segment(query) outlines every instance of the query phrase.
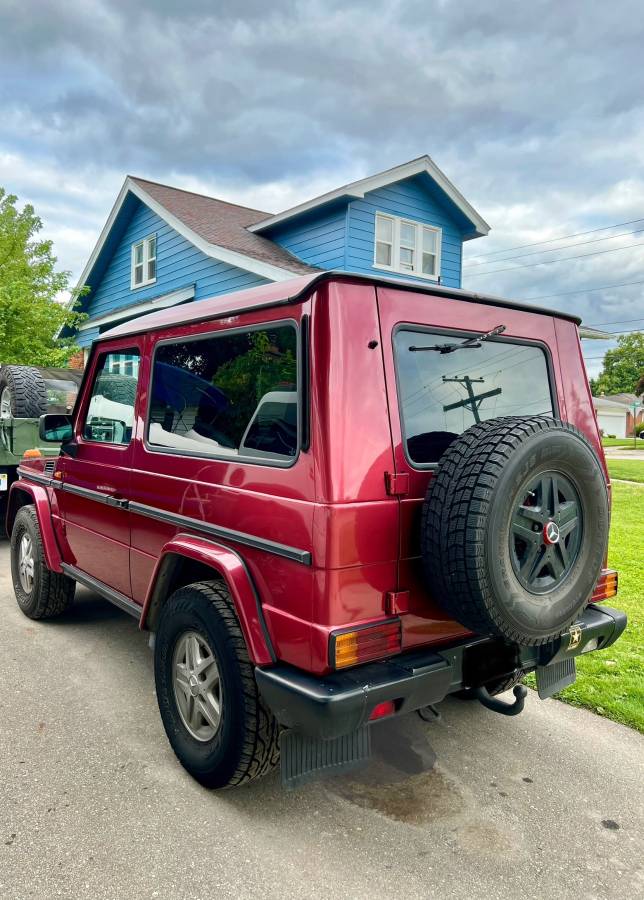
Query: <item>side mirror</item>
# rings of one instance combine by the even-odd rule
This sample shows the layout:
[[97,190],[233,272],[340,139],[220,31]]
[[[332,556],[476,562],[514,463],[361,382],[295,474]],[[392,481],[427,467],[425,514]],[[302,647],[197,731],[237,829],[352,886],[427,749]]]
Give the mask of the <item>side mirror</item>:
[[71,415],[52,413],[40,415],[39,424],[39,438],[45,442],[69,442],[73,437],[73,428]]

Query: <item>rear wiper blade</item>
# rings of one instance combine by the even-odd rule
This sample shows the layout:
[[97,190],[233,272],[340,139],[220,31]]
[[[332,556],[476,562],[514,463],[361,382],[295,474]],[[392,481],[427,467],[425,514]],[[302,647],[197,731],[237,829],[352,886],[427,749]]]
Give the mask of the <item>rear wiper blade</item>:
[[475,349],[480,347],[482,342],[491,337],[501,334],[506,330],[506,325],[500,324],[490,331],[468,339],[459,343],[453,343],[439,344],[427,346],[409,346],[409,352],[434,351],[444,354],[448,354],[460,349]]

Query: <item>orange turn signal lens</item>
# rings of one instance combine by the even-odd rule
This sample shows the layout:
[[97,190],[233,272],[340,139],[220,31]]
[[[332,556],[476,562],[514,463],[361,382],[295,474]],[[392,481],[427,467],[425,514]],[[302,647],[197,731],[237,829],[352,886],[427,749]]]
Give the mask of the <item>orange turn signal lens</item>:
[[332,633],[330,637],[330,665],[337,669],[355,665],[365,662],[386,657],[401,652],[401,625],[399,619],[390,619],[373,625],[362,626],[351,630]]
[[36,448],[28,449],[24,451],[23,455],[23,459],[41,458],[42,454],[40,450]]
[[615,596],[618,590],[618,571],[610,569],[603,569],[596,583],[594,591],[591,598],[591,602],[600,602]]

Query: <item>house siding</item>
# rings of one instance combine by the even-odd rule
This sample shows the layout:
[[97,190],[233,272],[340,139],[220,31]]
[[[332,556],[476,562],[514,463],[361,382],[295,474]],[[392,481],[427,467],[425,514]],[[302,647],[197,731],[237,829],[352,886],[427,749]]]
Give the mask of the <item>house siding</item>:
[[345,201],[339,208],[324,212],[320,210],[306,217],[299,217],[297,221],[268,231],[265,235],[308,264],[326,270],[339,269],[343,271],[346,267],[346,236],[347,206]]
[[346,259],[345,268],[349,271],[368,274],[377,274],[417,281],[426,284],[428,280],[378,269],[374,265],[375,227],[375,212],[382,212],[442,228],[441,269],[441,283],[449,287],[461,288],[463,234],[443,204],[434,199],[422,176],[417,176],[365,194],[364,198],[351,201],[348,206]]
[[[183,288],[195,286],[195,301],[209,297],[268,283],[267,279],[206,256],[146,206],[139,202],[96,288],[82,304],[90,320],[122,309],[126,308]],[[157,277],[154,284],[131,290],[131,245],[152,234],[157,235]],[[78,333],[77,342],[82,347],[89,346],[98,335],[98,329],[86,329]]]

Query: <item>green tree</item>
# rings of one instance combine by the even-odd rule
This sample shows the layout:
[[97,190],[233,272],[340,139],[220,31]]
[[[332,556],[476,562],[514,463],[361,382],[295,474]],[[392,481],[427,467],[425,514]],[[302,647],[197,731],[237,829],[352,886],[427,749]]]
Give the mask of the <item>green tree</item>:
[[644,332],[640,331],[629,334],[617,337],[618,346],[614,349],[607,351],[603,361],[603,368],[597,379],[591,381],[592,392],[596,397],[603,392],[608,395],[618,393],[635,393],[639,384],[641,388],[644,375]]
[[227,397],[231,405],[227,415],[235,436],[239,441],[262,396],[272,390],[294,389],[296,382],[295,330],[290,327],[278,327],[275,332],[259,331],[250,334],[250,347],[246,352],[239,354],[218,368],[212,381]]
[[640,376],[635,389],[635,394],[638,396],[642,396],[644,393],[644,371]]
[[20,210],[16,208],[17,198],[0,187],[0,364],[17,364],[63,366],[77,348],[72,337],[60,339],[56,337],[62,325],[76,325],[83,317],[56,300],[57,295],[68,289],[70,273],[56,270],[57,258],[52,254],[52,241],[36,239],[43,224],[29,203]]

